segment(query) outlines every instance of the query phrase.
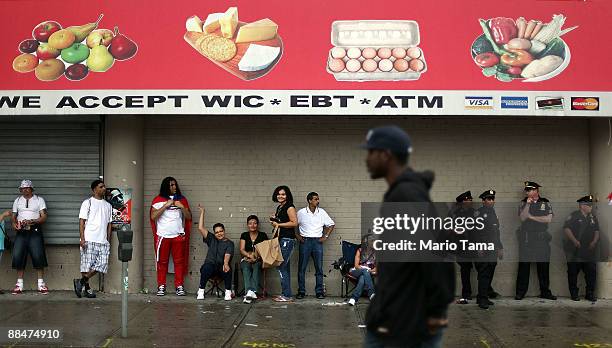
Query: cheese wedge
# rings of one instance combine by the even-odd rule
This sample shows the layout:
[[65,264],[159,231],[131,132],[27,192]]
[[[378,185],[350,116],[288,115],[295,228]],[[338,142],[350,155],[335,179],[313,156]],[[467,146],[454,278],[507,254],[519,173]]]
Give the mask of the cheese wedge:
[[240,28],[237,35],[236,39],[236,43],[241,43],[248,42],[269,40],[275,38],[277,34],[278,25],[271,20],[267,18],[251,23],[245,25]]
[[202,22],[199,17],[194,15],[194,16],[189,17],[186,22],[186,30],[189,31],[198,32],[202,32]]
[[250,44],[244,55],[240,61],[239,60],[238,66],[240,71],[255,71],[262,70],[266,68],[276,60],[280,53],[280,47],[276,47],[266,46],[254,44]]
[[212,13],[207,16],[207,18],[204,23],[203,28],[203,32],[208,33],[214,33],[220,27],[219,20],[224,14],[222,13]]
[[221,27],[222,36],[229,39],[233,38],[235,32],[237,27],[238,21],[238,12],[237,7],[230,7],[219,19],[219,23]]

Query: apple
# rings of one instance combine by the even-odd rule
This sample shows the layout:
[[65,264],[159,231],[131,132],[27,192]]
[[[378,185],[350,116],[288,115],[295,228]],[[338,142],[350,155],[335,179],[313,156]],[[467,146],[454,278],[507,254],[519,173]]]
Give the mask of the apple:
[[39,59],[43,60],[52,59],[58,57],[60,54],[60,50],[54,48],[48,45],[48,43],[44,43],[40,44],[36,51],[36,55],[37,55]]
[[12,65],[14,70],[21,73],[25,73],[33,71],[37,66],[39,61],[37,57],[32,54],[28,53],[23,53],[15,58]]
[[49,38],[53,33],[62,29],[61,25],[54,21],[46,21],[39,24],[33,29],[32,33],[32,37],[41,42],[47,42]]
[[75,34],[71,31],[67,29],[62,29],[56,32],[55,32],[50,36],[48,40],[48,44],[52,47],[57,49],[62,50],[71,46],[75,42],[76,38]]
[[82,62],[87,59],[90,53],[89,48],[85,44],[79,43],[74,43],[69,47],[65,49],[61,50],[61,57],[64,62],[73,64]]
[[35,74],[38,79],[42,81],[52,81],[57,79],[64,74],[65,67],[63,62],[58,59],[48,59],[40,63],[35,69]]
[[112,40],[114,36],[112,31],[108,29],[98,29],[93,31],[88,35],[86,39],[86,43],[89,48],[92,48],[98,45],[103,45],[107,47],[110,45]]
[[65,74],[67,78],[68,79],[74,81],[82,80],[83,79],[88,75],[89,69],[83,64],[74,64],[72,65],[66,69]]
[[22,41],[19,45],[19,51],[23,53],[34,53],[37,49],[39,45],[39,41],[32,39],[27,39]]

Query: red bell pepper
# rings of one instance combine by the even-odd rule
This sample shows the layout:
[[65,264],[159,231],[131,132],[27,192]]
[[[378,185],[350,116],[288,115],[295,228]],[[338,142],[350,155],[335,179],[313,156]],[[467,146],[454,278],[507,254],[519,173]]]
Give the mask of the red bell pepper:
[[518,29],[513,19],[509,18],[501,17],[490,19],[489,26],[493,35],[493,39],[497,44],[502,45],[508,43],[512,39],[518,37]]

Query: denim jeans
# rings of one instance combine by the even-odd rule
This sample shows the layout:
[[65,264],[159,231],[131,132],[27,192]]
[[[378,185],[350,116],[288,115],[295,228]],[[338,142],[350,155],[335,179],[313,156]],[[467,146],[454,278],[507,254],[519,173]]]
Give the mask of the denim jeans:
[[319,240],[319,238],[304,238],[304,243],[299,243],[298,283],[298,293],[305,294],[305,275],[310,256],[311,256],[314,262],[316,282],[315,291],[316,294],[323,294],[323,272],[322,268],[323,252],[323,244]]
[[374,292],[374,287],[371,274],[369,270],[364,268],[358,269],[351,269],[350,274],[358,280],[358,282],[353,292],[351,297],[356,301],[360,298],[363,292],[365,286],[369,298]]
[[285,238],[280,238],[279,241],[281,252],[284,260],[278,268],[281,283],[282,293],[283,297],[292,297],[290,275],[290,259],[295,243],[295,239]]
[[257,293],[259,289],[260,283],[260,278],[262,265],[260,261],[254,263],[250,263],[246,261],[241,261],[241,269],[243,274],[244,288],[246,293],[249,289],[250,290]]
[[443,329],[440,329],[436,335],[432,336],[428,339],[419,343],[415,343],[407,342],[402,345],[392,345],[386,344],[378,337],[372,333],[368,330],[366,334],[363,346],[365,348],[385,348],[383,347],[391,348],[395,347],[418,348],[442,348]]

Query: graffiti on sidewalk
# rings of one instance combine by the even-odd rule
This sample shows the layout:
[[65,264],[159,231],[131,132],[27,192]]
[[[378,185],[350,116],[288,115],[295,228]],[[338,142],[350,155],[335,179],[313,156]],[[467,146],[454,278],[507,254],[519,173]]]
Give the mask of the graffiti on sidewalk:
[[284,343],[262,342],[252,342],[244,341],[246,342],[242,342],[242,346],[246,346],[254,348],[296,348],[295,344],[289,343]]
[[591,348],[612,348],[612,343],[574,343],[574,347]]

